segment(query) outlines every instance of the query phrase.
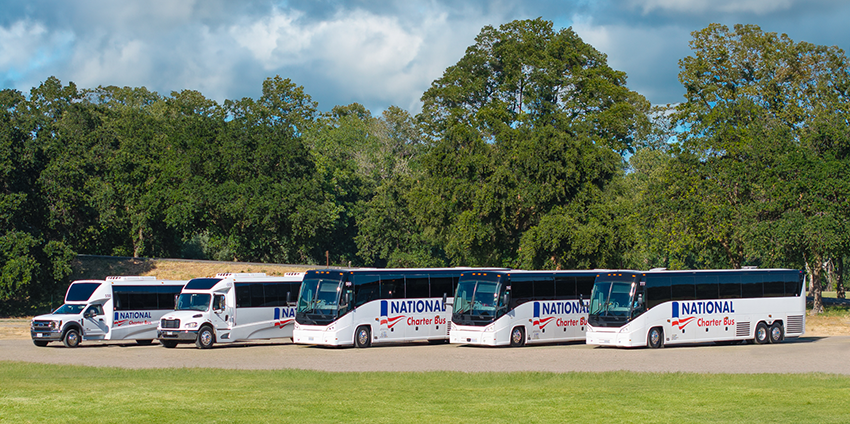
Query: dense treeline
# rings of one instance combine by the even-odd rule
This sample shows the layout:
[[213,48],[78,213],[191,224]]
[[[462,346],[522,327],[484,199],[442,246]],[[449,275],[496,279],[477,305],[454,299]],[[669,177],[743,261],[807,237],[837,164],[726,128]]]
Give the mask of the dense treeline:
[[550,22],[537,19],[484,28],[466,54],[423,94],[423,110],[416,116],[392,106],[377,117],[357,103],[322,113],[303,88],[280,76],[265,80],[259,99],[226,100],[222,105],[190,89],[165,96],[140,88],[99,87],[85,90],[51,77],[26,95],[11,89],[0,91],[0,185],[0,267],[0,313],[23,313],[38,307],[67,277],[76,253],[318,264],[331,263],[358,266],[505,266],[521,268],[718,268],[750,265],[806,268],[813,276],[817,309],[825,274],[843,295],[842,273],[850,244],[850,125],[850,72],[842,50],[800,43],[752,26],[711,26],[693,34],[692,55],[681,60],[680,80],[686,90],[686,100],[678,105],[652,108],[642,95],[626,88],[626,75],[607,66],[606,57],[568,29],[554,31]]

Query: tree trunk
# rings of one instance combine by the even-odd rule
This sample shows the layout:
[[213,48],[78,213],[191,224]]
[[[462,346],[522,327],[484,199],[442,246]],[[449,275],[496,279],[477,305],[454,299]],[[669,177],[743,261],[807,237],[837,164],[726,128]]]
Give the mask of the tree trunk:
[[138,238],[134,244],[134,250],[133,257],[137,259],[142,252],[144,240],[143,227],[139,228]]
[[824,312],[822,293],[821,279],[823,271],[823,262],[820,257],[816,256],[811,267],[807,262],[806,267],[809,272],[810,280],[810,293],[813,298],[813,306],[810,315],[818,315]]
[[843,255],[838,255],[835,260],[835,264],[836,278],[835,282],[837,294],[837,298],[845,299],[845,290],[843,282],[843,275],[844,271],[843,264]]

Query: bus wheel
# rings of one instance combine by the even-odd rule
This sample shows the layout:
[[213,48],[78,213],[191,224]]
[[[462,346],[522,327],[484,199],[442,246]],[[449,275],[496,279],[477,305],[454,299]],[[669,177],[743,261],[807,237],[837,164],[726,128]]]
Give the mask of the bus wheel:
[[208,349],[212,347],[215,341],[215,337],[212,329],[208,326],[204,326],[199,330],[196,342],[196,346],[201,349]]
[[515,347],[519,347],[524,346],[525,342],[525,334],[524,327],[515,327],[511,332],[510,346]]
[[168,348],[174,348],[176,347],[178,343],[176,341],[166,340],[161,340],[160,343],[163,347]]
[[770,343],[778,343],[782,340],[784,335],[784,330],[781,322],[776,321],[771,325],[769,335],[769,339]]
[[80,336],[78,330],[72,328],[72,329],[67,330],[62,339],[64,345],[69,348],[73,348],[78,346],[80,342]]
[[355,343],[356,347],[361,348],[366,348],[371,346],[371,332],[369,326],[361,326],[356,329],[355,335]]
[[152,344],[152,340],[150,339],[138,339],[140,340],[136,340],[137,344],[143,346],[151,345]]
[[651,348],[660,348],[664,346],[663,334],[663,330],[659,327],[654,327],[649,331],[648,338],[648,346]]
[[763,322],[759,322],[755,330],[755,337],[754,339],[757,344],[765,344],[769,342],[769,331],[767,325]]
[[45,347],[49,344],[48,343],[47,341],[39,340],[33,340],[34,345],[38,347]]

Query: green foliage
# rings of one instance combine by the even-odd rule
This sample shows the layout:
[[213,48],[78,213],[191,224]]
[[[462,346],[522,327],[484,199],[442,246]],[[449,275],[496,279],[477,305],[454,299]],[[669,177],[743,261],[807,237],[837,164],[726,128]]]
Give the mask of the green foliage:
[[[427,239],[444,246],[451,263],[458,265],[593,266],[607,262],[604,251],[584,244],[599,235],[597,219],[583,212],[600,201],[606,185],[621,173],[622,162],[617,152],[630,151],[638,135],[646,125],[645,114],[649,107],[643,97],[625,88],[625,75],[606,66],[605,56],[586,44],[570,29],[554,32],[551,23],[538,19],[508,23],[498,28],[485,27],[459,63],[449,68],[423,96],[424,107],[420,118],[431,139],[431,146],[422,161],[424,177],[411,194],[411,208]],[[585,233],[575,240],[573,232],[579,229]],[[524,251],[518,254],[522,242]]]

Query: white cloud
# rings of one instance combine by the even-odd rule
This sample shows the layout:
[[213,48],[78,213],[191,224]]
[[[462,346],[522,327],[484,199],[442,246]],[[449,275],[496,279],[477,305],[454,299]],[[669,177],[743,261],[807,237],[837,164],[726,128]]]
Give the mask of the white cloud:
[[708,12],[739,13],[750,13],[761,15],[790,9],[795,0],[630,0],[629,2],[632,7],[641,9],[644,14],[659,11],[665,11],[697,15]]
[[73,42],[73,35],[67,32],[59,31],[50,31],[43,24],[26,20],[20,20],[7,27],[0,27],[0,73],[22,73],[46,66],[64,54],[64,49]]

